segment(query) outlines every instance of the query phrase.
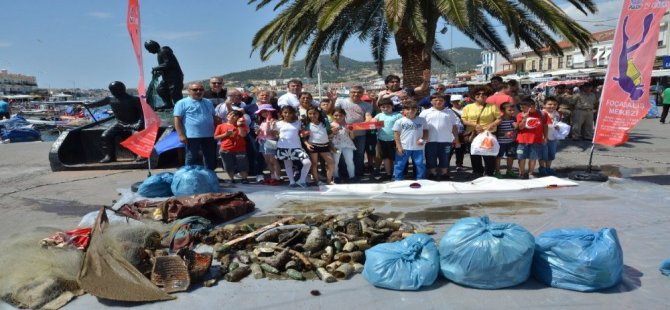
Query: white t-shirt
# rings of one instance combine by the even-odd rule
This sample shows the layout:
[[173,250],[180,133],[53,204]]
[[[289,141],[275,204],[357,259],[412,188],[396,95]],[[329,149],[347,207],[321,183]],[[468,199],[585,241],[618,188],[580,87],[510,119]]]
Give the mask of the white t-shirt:
[[299,100],[298,96],[292,93],[288,92],[278,98],[278,104],[279,108],[289,105],[293,107],[297,110],[299,106]]
[[423,111],[418,116],[426,120],[427,128],[429,132],[429,136],[428,140],[431,142],[451,142],[455,139],[452,132],[453,126],[457,125],[457,116],[454,115],[454,112],[446,108],[442,110],[437,110],[434,107]]
[[[218,104],[215,109],[215,115],[222,119],[223,122],[227,122],[227,115],[229,112],[225,103],[226,102],[221,102],[223,103]],[[233,108],[243,109],[246,105],[246,103],[244,102],[240,102],[239,105],[233,104]],[[242,109],[241,111],[246,115]]]
[[426,120],[421,117],[415,117],[413,120],[406,117],[403,117],[394,123],[393,132],[400,132],[400,140],[402,148],[406,150],[423,150],[424,145],[418,145],[417,141],[423,137],[423,130],[426,129]]
[[338,133],[333,137],[332,142],[334,147],[339,150],[346,149],[344,148],[356,149],[355,145],[349,136],[349,128],[343,127],[336,123],[332,123],[332,129],[339,128]]
[[279,139],[277,145],[278,148],[286,148],[288,149],[301,148],[301,143],[300,139],[299,132],[301,128],[301,122],[297,121],[290,123],[283,121],[278,121],[276,124],[277,129],[279,132]]
[[325,144],[329,143],[329,139],[328,137],[327,130],[323,122],[317,125],[310,122],[309,125],[309,130],[310,132],[308,140],[311,143],[321,144]]

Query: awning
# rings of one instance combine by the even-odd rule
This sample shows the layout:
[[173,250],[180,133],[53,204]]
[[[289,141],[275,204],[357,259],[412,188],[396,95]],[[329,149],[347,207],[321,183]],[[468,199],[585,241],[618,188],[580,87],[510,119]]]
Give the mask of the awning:
[[584,84],[588,82],[587,80],[580,80],[574,79],[576,80],[562,80],[558,81],[552,80],[553,81],[548,81],[538,84],[535,88],[555,87],[560,85],[571,86],[576,86]]
[[603,54],[606,51],[602,50],[599,50],[597,53],[592,59],[595,60],[599,59]]
[[606,61],[611,53],[611,49],[610,49],[606,51],[602,56]]

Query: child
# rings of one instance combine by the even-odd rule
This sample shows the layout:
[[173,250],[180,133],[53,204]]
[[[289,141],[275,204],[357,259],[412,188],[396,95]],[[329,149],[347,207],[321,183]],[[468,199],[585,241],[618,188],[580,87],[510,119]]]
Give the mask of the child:
[[503,115],[500,124],[498,125],[496,135],[500,148],[496,161],[496,170],[494,176],[497,178],[502,178],[503,176],[500,171],[500,165],[502,158],[506,158],[507,166],[505,177],[510,178],[515,178],[519,177],[513,172],[513,163],[516,156],[516,134],[517,126],[515,118],[516,111],[515,106],[513,103],[506,102],[501,105]]
[[263,156],[270,172],[270,178],[263,181],[264,184],[269,185],[279,185],[281,182],[279,163],[275,157],[277,149],[277,136],[271,132],[275,129],[276,121],[275,109],[269,104],[261,104],[255,114],[258,116],[256,121],[261,123],[257,128],[257,139],[259,146],[259,151]]
[[333,114],[332,130],[334,135],[332,139],[332,144],[336,150],[333,154],[335,166],[334,173],[334,178],[339,178],[339,172],[337,168],[340,159],[340,155],[344,157],[348,175],[350,182],[355,181],[355,168],[353,160],[353,153],[356,148],[352,139],[354,137],[353,132],[347,128],[346,120],[346,112],[341,108],[335,108]]
[[416,116],[417,110],[417,106],[416,102],[410,101],[403,104],[403,117],[395,122],[393,129],[396,148],[396,152],[394,170],[394,179],[397,181],[402,181],[404,176],[403,171],[408,162],[411,156],[418,179],[425,179],[426,167],[424,161],[424,145],[428,138],[428,131],[425,119]]
[[544,103],[543,116],[546,121],[548,129],[547,137],[547,141],[543,148],[542,156],[540,160],[539,175],[555,175],[555,172],[551,168],[551,164],[555,157],[559,140],[557,140],[554,133],[559,127],[555,124],[561,121],[562,117],[559,111],[557,111],[558,101],[556,97],[551,96],[544,99]]
[[248,128],[243,117],[243,112],[236,110],[231,110],[227,116],[227,122],[218,125],[215,130],[214,137],[217,140],[221,140],[220,149],[220,154],[223,164],[224,169],[230,178],[230,183],[234,183],[234,175],[237,170],[242,177],[241,184],[248,184],[248,161],[246,155],[246,140],[245,138],[248,133]]
[[[275,128],[272,133],[278,136],[276,159],[284,162],[285,167],[285,171],[289,180],[289,186],[307,188],[306,179],[311,166],[311,162],[309,156],[301,146],[300,133],[302,123],[298,119],[296,110],[292,106],[288,105],[281,108],[282,120],[276,123]],[[293,160],[301,161],[303,166],[301,170],[299,181],[296,184],[293,172]]]
[[[517,114],[517,121],[518,131],[516,140],[518,144],[517,149],[517,157],[519,161],[519,171],[521,179],[529,179],[529,174],[533,171],[542,151],[542,145],[545,143],[547,134],[547,126],[541,114],[536,110],[534,101],[528,97],[520,101],[520,108],[521,112]],[[528,168],[526,168],[526,161],[528,161]]]
[[390,180],[392,177],[393,161],[395,157],[395,144],[393,127],[396,121],[402,117],[401,113],[393,112],[393,101],[389,98],[380,99],[379,106],[381,112],[374,117],[373,121],[380,121],[384,122],[384,127],[377,130],[378,136],[378,144],[381,158],[383,162],[385,172],[386,172],[385,176],[382,176],[382,180]]
[[304,125],[305,129],[310,132],[305,142],[305,146],[310,155],[312,176],[316,185],[324,185],[319,181],[318,168],[318,163],[319,157],[324,160],[326,167],[326,184],[330,185],[334,184],[333,181],[334,161],[330,151],[330,125],[325,119],[325,117],[317,107],[311,107],[307,109],[307,121]]
[[325,99],[322,99],[319,105],[321,109],[322,112],[326,115],[329,122],[332,123],[333,121],[334,104],[332,100],[328,98],[323,98]]
[[458,138],[457,117],[454,112],[446,108],[446,98],[441,94],[434,94],[429,97],[432,107],[425,110],[420,113],[419,117],[426,119],[427,128],[429,132],[430,142],[425,143],[425,151],[426,165],[429,173],[428,179],[438,181],[451,179],[448,173],[449,169],[449,155],[453,149],[452,147],[460,147],[460,142]]

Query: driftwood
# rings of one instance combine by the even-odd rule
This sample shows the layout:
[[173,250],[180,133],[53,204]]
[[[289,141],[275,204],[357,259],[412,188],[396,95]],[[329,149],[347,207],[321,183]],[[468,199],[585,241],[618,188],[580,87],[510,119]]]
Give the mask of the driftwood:
[[286,217],[288,218],[283,218],[273,223],[260,228],[252,232],[238,238],[229,241],[223,244],[224,247],[229,247],[238,243],[246,240],[252,238],[254,238],[259,235],[266,231],[296,219],[293,217]]
[[[288,248],[288,252],[292,255],[299,259],[303,262],[305,269],[309,270],[313,269],[313,265],[312,263],[306,256],[299,252]],[[273,247],[273,248],[277,250],[283,251],[287,248],[285,248],[277,246]]]

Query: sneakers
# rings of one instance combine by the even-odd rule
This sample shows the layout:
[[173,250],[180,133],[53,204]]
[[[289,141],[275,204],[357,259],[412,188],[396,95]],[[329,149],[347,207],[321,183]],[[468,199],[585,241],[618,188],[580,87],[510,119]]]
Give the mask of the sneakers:
[[282,183],[281,180],[277,179],[266,179],[268,180],[264,180],[263,184],[266,185],[274,186],[279,185]]
[[462,166],[457,166],[456,169],[456,171],[460,172],[465,171],[465,168]]
[[549,168],[546,168],[546,171],[548,175],[555,176],[556,174],[556,173],[553,169]]
[[288,186],[291,188],[297,188],[298,186],[298,184],[296,183],[290,183]]
[[242,184],[249,184],[249,180],[245,178],[246,179],[243,179],[239,182]]
[[503,178],[503,176],[500,172],[496,172],[493,176],[496,178],[501,179]]
[[518,178],[518,174],[514,173],[516,172],[511,171],[507,171],[505,175],[506,178]]
[[263,175],[257,175],[256,178],[256,182],[258,183],[262,183],[266,180],[265,179]]
[[545,167],[539,167],[538,170],[538,174],[536,175],[540,176],[544,176],[548,175],[548,174]]
[[526,180],[530,178],[528,173],[523,173],[525,174],[520,174],[519,177],[520,179],[525,180]]
[[297,186],[304,189],[308,187],[308,185],[304,182],[299,182],[298,181]]
[[452,179],[450,175],[446,174],[442,174],[440,177],[440,180],[445,181],[450,180]]

